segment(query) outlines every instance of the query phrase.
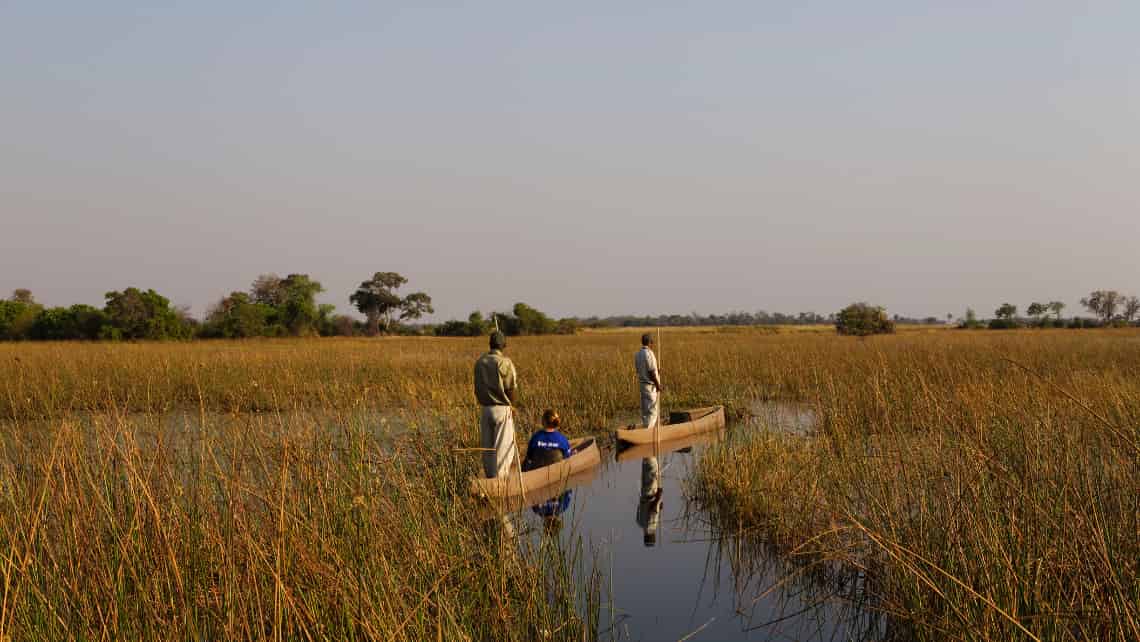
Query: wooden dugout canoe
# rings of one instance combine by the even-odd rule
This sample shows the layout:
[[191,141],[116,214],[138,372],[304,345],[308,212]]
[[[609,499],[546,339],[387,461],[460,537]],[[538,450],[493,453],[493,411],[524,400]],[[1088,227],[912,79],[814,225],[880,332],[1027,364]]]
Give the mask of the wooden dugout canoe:
[[489,518],[512,512],[526,510],[533,506],[558,497],[564,492],[589,485],[594,482],[600,472],[600,467],[594,467],[589,469],[576,473],[565,479],[542,488],[527,488],[525,498],[517,494],[501,497],[492,498],[484,497],[477,503],[476,514],[481,518]]
[[709,446],[722,441],[724,433],[717,431],[694,433],[681,438],[661,441],[658,449],[657,444],[651,443],[636,445],[630,445],[626,443],[619,443],[619,447],[614,456],[618,462],[623,462],[650,457],[660,454],[666,454],[684,450],[697,446]]
[[542,490],[563,483],[578,474],[591,469],[600,464],[600,454],[595,438],[582,438],[569,441],[574,452],[571,457],[551,465],[524,472],[520,476],[516,470],[506,477],[492,478],[471,478],[470,483],[470,494],[477,497],[496,498],[518,497],[526,493],[528,501],[533,491]]
[[660,432],[659,441],[663,442],[683,438],[690,435],[717,430],[725,427],[725,418],[723,406],[713,406],[671,414],[671,419],[678,415],[687,416],[687,420],[657,426],[649,429],[632,426],[628,428],[615,430],[615,435],[618,442],[635,445],[655,443],[658,439],[657,433]]

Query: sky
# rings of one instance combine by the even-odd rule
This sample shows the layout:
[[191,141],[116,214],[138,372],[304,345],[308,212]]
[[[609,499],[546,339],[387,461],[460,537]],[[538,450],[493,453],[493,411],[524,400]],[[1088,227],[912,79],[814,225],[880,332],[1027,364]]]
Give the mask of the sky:
[[56,3],[0,2],[0,295],[25,286],[46,304],[101,303],[105,291],[150,287],[201,315],[214,302],[265,273],[308,273],[327,288],[321,299],[349,312],[348,295],[375,271],[398,271],[434,299],[437,321],[527,303],[554,316],[747,311],[830,312],[862,299],[907,316],[960,316],[969,305],[985,317],[1002,302],[1065,301],[1075,313],[1080,297],[1097,288],[1140,294],[1140,2],[699,2],[449,3],[333,2]]

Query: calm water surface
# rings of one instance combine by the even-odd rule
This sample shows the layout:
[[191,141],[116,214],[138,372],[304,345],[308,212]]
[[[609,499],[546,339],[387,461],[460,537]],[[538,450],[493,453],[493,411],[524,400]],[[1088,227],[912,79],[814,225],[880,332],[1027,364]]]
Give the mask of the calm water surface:
[[[698,508],[685,503],[683,489],[703,451],[721,435],[714,434],[680,451],[668,452],[685,443],[663,443],[660,456],[655,457],[651,446],[625,452],[618,458],[613,451],[603,451],[603,464],[594,476],[573,489],[560,534],[566,548],[580,535],[597,553],[597,563],[604,567],[612,602],[603,609],[601,627],[602,639],[641,640],[868,640],[882,637],[883,628],[876,617],[854,606],[859,594],[858,578],[841,587],[832,573],[809,573],[765,549],[756,538],[727,538],[713,531]],[[770,407],[759,419],[733,426],[729,430],[779,429],[800,432],[811,419],[810,412],[792,407]],[[540,518],[528,512],[522,517],[540,538]]]

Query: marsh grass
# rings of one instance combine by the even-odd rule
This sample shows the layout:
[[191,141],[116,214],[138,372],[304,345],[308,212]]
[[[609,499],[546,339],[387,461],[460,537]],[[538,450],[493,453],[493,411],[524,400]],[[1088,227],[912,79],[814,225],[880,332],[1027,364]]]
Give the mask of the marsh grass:
[[[479,445],[469,371],[485,339],[397,339],[219,342],[184,344],[0,344],[0,550],[4,550],[0,634],[23,639],[74,637],[529,639],[547,633],[565,639],[593,636],[602,592],[581,550],[559,557],[491,544],[463,494],[477,460],[450,450]],[[1140,616],[1137,429],[1140,424],[1140,334],[1134,331],[920,332],[858,340],[817,332],[666,332],[662,346],[666,409],[724,403],[736,418],[749,414],[757,399],[807,403],[819,423],[813,434],[741,433],[705,458],[691,490],[723,532],[760,538],[803,563],[844,564],[872,575],[877,607],[925,638],[1137,639]],[[508,350],[520,373],[519,440],[536,426],[543,407],[559,408],[569,435],[603,434],[637,409],[632,367],[635,333],[511,339]]]
[[945,337],[935,342],[900,340],[868,342],[863,353],[841,353],[819,371],[811,402],[820,421],[817,431],[805,437],[771,432],[741,433],[703,459],[692,493],[725,533],[747,533],[809,563],[840,563],[869,575],[877,609],[913,627],[914,636],[925,639],[1065,639],[1130,640],[1140,638],[1140,471],[1137,456],[1140,416],[1140,349],[1135,332],[1074,336],[1061,333],[1038,333],[990,338]]
[[0,637],[19,639],[391,639],[396,640],[591,639],[596,629],[600,583],[589,576],[580,551],[565,557],[539,555],[473,518],[475,507],[457,491],[475,470],[473,463],[455,460],[443,433],[413,427],[402,438],[379,440],[374,427],[334,413],[319,419],[308,413],[185,417],[182,426],[171,426],[170,418],[109,413],[8,427],[0,443],[0,544],[4,551]]

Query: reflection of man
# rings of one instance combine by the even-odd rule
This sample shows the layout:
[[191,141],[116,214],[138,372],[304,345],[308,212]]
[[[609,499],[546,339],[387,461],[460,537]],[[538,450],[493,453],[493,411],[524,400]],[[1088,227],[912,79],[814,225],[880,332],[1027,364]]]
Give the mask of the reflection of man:
[[658,423],[659,407],[658,403],[660,390],[662,386],[656,358],[652,349],[653,343],[652,334],[648,333],[642,335],[642,348],[636,353],[635,362],[640,391],[641,407],[641,423],[648,428],[654,426]]
[[644,529],[644,537],[643,542],[646,547],[655,546],[661,508],[663,491],[660,485],[660,473],[658,460],[655,456],[642,459],[641,490],[636,519],[638,525]]
[[516,387],[516,370],[511,360],[503,355],[506,342],[504,335],[497,331],[491,335],[489,344],[490,350],[476,361],[474,369],[474,385],[475,395],[482,408],[480,420],[481,436],[481,447],[485,449],[483,453],[483,466],[486,477],[500,477],[508,475],[515,459],[515,432],[512,414],[512,404],[514,400]]

